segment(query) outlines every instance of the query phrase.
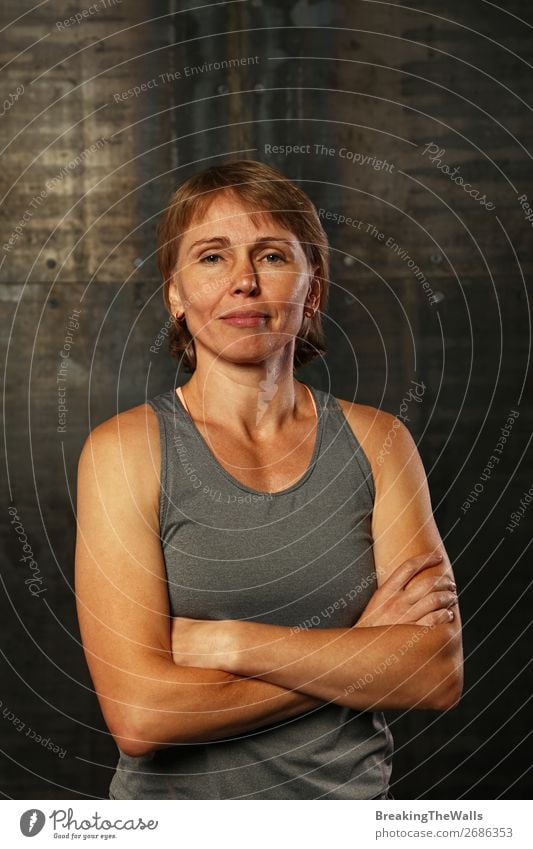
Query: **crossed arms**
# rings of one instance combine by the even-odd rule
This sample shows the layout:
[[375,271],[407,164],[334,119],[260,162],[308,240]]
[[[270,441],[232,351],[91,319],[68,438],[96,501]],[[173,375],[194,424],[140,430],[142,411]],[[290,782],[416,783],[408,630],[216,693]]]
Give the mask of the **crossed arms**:
[[[300,630],[240,621],[206,621],[171,618],[159,529],[159,431],[155,414],[146,404],[109,419],[90,433],[79,462],[75,589],[83,646],[101,709],[112,736],[126,754],[137,756],[177,743],[204,742],[242,733],[314,710],[331,701],[358,709],[413,708],[445,709],[457,704],[462,688],[462,652],[459,612],[452,586],[453,574],[433,518],[425,474],[415,444],[403,424],[384,464],[373,466],[376,491],[372,528],[378,588],[355,627]],[[369,457],[376,457],[393,418],[372,408],[351,405],[345,411]],[[443,560],[431,562],[424,553],[439,551]]]

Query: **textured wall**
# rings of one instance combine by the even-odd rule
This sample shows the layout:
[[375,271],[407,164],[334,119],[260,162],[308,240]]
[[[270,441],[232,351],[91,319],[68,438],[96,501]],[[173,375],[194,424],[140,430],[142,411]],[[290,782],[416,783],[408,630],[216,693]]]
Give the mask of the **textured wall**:
[[[205,165],[239,155],[269,161],[300,182],[321,210],[332,247],[330,310],[326,322],[330,355],[300,372],[301,377],[338,395],[399,412],[414,380],[424,387],[420,402],[409,401],[409,422],[426,466],[437,521],[455,569],[461,595],[466,664],[465,694],[459,708],[446,715],[415,711],[389,714],[396,743],[393,794],[398,798],[519,797],[532,792],[526,748],[528,687],[526,682],[529,570],[526,564],[531,476],[525,464],[532,429],[523,394],[529,371],[530,315],[527,286],[532,270],[532,231],[526,204],[533,203],[531,94],[532,16],[528,0],[510,0],[501,11],[494,4],[425,0],[416,11],[385,2],[248,0],[186,12],[172,2],[109,2],[95,13],[71,3],[34,4],[5,0],[1,8],[3,76],[0,275],[1,339],[6,356],[5,404],[7,479],[3,547],[1,743],[4,795],[16,798],[105,798],[117,754],[99,711],[79,641],[73,592],[74,504],[77,455],[90,427],[170,386],[177,370],[157,338],[166,321],[154,259],[156,221],[174,185]],[[24,550],[14,530],[18,520],[28,539]],[[494,454],[512,410],[515,415]]]

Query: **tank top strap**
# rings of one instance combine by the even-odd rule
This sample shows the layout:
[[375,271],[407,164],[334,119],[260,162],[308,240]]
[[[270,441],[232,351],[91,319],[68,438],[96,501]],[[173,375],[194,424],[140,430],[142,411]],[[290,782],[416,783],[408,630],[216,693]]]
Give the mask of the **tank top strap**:
[[324,441],[328,445],[336,444],[336,449],[345,456],[346,462],[355,461],[363,478],[372,503],[375,501],[375,482],[371,464],[367,455],[355,434],[337,398],[330,392],[313,387],[313,392],[319,408],[319,414],[325,417],[325,426]]

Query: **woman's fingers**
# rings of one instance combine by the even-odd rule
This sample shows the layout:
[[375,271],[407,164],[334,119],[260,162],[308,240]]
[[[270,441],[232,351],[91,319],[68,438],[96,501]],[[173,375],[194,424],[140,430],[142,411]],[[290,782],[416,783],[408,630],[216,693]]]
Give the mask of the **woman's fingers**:
[[442,554],[434,552],[428,552],[408,559],[395,569],[391,575],[384,583],[382,589],[386,589],[393,592],[402,589],[422,569],[437,565],[443,558]]
[[454,606],[459,602],[455,592],[447,590],[441,590],[427,595],[411,607],[410,615],[413,621],[417,621],[422,617],[434,611],[446,610]]
[[427,576],[422,578],[412,584],[408,583],[404,590],[399,593],[407,603],[414,604],[420,599],[436,591],[443,590],[456,591],[456,586],[450,575]]
[[447,609],[441,609],[430,613],[416,621],[416,624],[425,625],[427,626],[440,624],[452,621],[454,617],[454,612],[452,607]]
[[444,555],[434,551],[424,553],[408,559],[393,571],[391,575],[375,593],[358,623],[363,626],[406,623],[435,624],[449,620],[448,608],[457,604],[456,588],[451,573],[434,575],[428,574],[420,577],[409,586],[413,578],[423,570],[441,563]]

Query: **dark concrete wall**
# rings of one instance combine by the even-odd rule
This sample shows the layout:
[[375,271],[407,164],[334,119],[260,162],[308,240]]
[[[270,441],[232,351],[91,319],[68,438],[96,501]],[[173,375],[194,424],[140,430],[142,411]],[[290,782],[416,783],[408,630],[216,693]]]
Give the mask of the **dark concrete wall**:
[[[453,563],[461,595],[466,664],[465,694],[459,708],[444,715],[415,711],[389,715],[396,742],[393,794],[398,798],[526,797],[532,788],[525,738],[528,731],[527,640],[530,612],[527,526],[533,513],[524,494],[533,484],[527,453],[532,429],[524,392],[529,375],[532,233],[523,194],[533,206],[531,92],[533,18],[528,0],[511,0],[504,9],[452,0],[425,0],[416,12],[390,3],[253,0],[182,12],[183,4],[125,0],[69,26],[60,22],[82,11],[75,3],[40,5],[5,0],[1,8],[4,113],[2,117],[0,296],[5,367],[6,501],[14,504],[35,561],[35,598],[25,580],[32,575],[5,504],[3,528],[2,679],[0,721],[4,796],[18,798],[105,798],[117,753],[100,713],[80,645],[73,590],[74,508],[77,457],[88,430],[100,421],[172,385],[177,367],[163,349],[149,351],[166,320],[154,258],[156,221],[172,189],[195,170],[235,155],[270,161],[300,183],[322,210],[332,249],[328,358],[301,371],[301,378],[346,397],[398,413],[413,379],[425,385],[421,403],[409,403],[409,423],[425,463],[437,522]],[[494,469],[482,476],[512,409],[518,412]],[[275,154],[268,145],[310,145],[309,153]],[[479,196],[468,195],[443,168],[464,176]],[[237,68],[197,68],[230,59],[248,60]],[[67,413],[59,420],[58,387],[65,390]],[[520,515],[518,526],[508,529],[512,514]],[[343,214],[361,223],[338,223]]]

